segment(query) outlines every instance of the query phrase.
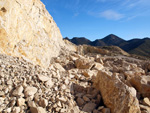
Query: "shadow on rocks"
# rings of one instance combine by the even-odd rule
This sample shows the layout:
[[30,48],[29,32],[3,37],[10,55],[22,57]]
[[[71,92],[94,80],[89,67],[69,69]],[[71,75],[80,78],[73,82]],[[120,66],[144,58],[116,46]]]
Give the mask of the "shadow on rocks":
[[96,89],[90,86],[86,87],[73,83],[71,86],[71,93],[74,97],[74,101],[75,100],[77,105],[81,111],[91,113],[101,113],[102,109],[104,108],[104,104],[99,91]]

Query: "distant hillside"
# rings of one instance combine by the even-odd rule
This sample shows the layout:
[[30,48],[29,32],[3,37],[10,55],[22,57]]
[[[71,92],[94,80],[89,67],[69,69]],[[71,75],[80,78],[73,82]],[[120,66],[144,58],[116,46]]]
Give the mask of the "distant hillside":
[[66,38],[66,39],[77,45],[82,45],[84,44],[94,46],[117,46],[124,50],[125,51],[131,54],[133,54],[145,56],[150,57],[150,38],[138,39],[132,39],[127,41],[113,34],[111,34],[101,39],[98,39],[94,41],[91,41],[87,39],[84,37],[75,37],[72,39],[70,39]]
[[127,42],[126,41],[115,35],[111,34],[107,36],[100,40],[103,41],[107,46],[116,45],[114,46],[119,46],[120,42],[121,43]]
[[83,37],[75,37],[71,39],[70,39],[66,37],[65,39],[66,39],[77,45],[84,45],[82,44],[90,45],[91,41]]

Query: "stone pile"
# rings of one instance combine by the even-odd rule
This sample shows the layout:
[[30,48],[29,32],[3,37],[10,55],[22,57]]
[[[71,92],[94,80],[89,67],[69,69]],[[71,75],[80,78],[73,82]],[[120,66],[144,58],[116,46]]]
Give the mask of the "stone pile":
[[[92,79],[90,78],[87,79],[84,75],[81,75],[83,71],[78,71],[78,69],[72,69],[68,71],[67,71],[58,63],[53,63],[49,68],[45,69],[37,65],[33,65],[32,63],[28,62],[25,60],[18,57],[13,57],[5,55],[0,55],[0,108],[0,112],[9,113],[21,113],[25,112],[38,113],[47,113],[45,112],[54,113],[52,112],[69,113],[90,112],[99,113],[97,112],[103,110],[107,109],[104,106],[100,108],[99,107],[101,99],[101,97],[100,92],[93,87],[92,88],[91,82],[92,84]],[[79,75],[77,74],[80,73]]]
[[43,68],[39,65],[35,65],[30,62],[18,57],[13,57],[5,55],[0,55],[0,112],[13,113],[21,113],[25,112],[38,113],[56,113],[54,112],[63,113],[140,113],[142,110],[142,113],[149,113],[150,102],[149,98],[150,90],[149,80],[150,77],[148,69],[144,66],[147,62],[132,58],[123,56],[107,57],[103,57],[100,55],[92,56],[80,55],[74,52],[66,51],[62,51],[59,57],[52,59],[51,64],[48,68]]

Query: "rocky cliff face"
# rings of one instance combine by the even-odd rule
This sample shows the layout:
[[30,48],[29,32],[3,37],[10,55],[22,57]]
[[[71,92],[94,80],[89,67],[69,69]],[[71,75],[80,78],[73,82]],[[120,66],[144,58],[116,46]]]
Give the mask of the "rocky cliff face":
[[0,3],[0,53],[15,56],[24,57],[30,60],[34,63],[43,66],[47,67],[49,65],[51,57],[56,57],[59,53],[61,46],[64,46],[62,39],[61,33],[60,33],[59,29],[53,19],[49,14],[40,0],[1,0]]

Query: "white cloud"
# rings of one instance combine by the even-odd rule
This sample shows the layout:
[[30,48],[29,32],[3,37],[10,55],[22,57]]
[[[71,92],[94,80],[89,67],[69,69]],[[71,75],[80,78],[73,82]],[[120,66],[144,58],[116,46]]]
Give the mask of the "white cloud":
[[112,10],[108,10],[101,12],[99,16],[102,17],[103,17],[110,20],[119,20],[123,18],[124,16],[124,15],[119,13]]

